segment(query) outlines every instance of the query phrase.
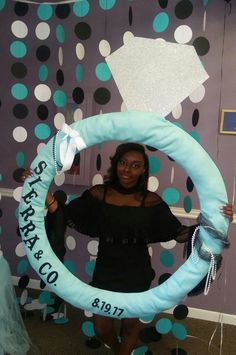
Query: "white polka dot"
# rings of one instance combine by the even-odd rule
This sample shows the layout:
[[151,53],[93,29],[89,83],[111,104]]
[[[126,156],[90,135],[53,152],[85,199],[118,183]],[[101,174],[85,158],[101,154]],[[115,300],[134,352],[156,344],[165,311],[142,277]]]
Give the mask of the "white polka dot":
[[89,242],[87,246],[87,249],[90,254],[94,256],[96,256],[98,251],[98,243],[99,245],[98,241],[94,240],[93,240]]
[[21,143],[21,142],[25,142],[25,141],[27,138],[27,132],[25,128],[20,126],[16,127],[15,128],[13,131],[13,137],[17,143],[18,142]]
[[134,34],[132,32],[128,31],[126,31],[123,36],[123,43],[126,44],[133,38],[134,38]]
[[37,154],[39,154],[41,150],[45,147],[46,144],[44,143],[40,143],[39,145],[38,143],[37,150]]
[[155,192],[158,189],[159,185],[159,181],[156,177],[152,176],[150,176],[148,182],[148,190],[153,191],[151,192]]
[[106,40],[101,40],[99,44],[99,50],[100,54],[104,57],[108,57],[106,56],[110,55],[111,51],[111,48],[109,42]]
[[89,318],[93,317],[93,313],[89,311],[85,310],[84,311],[84,315]]
[[50,29],[49,25],[45,22],[43,22],[39,23],[36,27],[35,32],[37,38],[41,40],[44,40],[48,38],[50,34]]
[[127,111],[127,107],[124,101],[123,101],[121,105],[121,112],[126,112]]
[[165,249],[173,249],[176,245],[177,244],[175,240],[171,240],[167,242],[161,242],[160,245]]
[[82,60],[84,58],[85,54],[85,49],[82,43],[78,43],[76,46],[76,55],[79,60]]
[[173,184],[175,175],[175,169],[173,166],[171,169],[171,184]]
[[68,237],[67,235],[66,241],[66,245],[69,250],[74,250],[76,247],[76,241],[74,237],[69,235]]
[[23,305],[27,302],[28,294],[28,290],[26,289],[24,289],[20,297],[20,304]]
[[202,85],[200,85],[189,97],[190,101],[194,103],[198,103],[198,102],[202,101],[203,97],[204,99],[205,93],[205,87]]
[[65,180],[65,175],[66,174],[62,173],[58,175],[57,174],[54,178],[54,181],[57,186],[60,186],[64,184]]
[[18,202],[19,202],[21,198],[22,188],[23,187],[17,187],[17,188],[13,190],[13,198]]
[[172,114],[173,118],[178,119],[181,117],[182,113],[182,106],[180,103],[179,105],[175,107],[172,111]]
[[22,38],[26,37],[28,33],[28,29],[25,23],[21,21],[17,20],[12,23],[11,29],[13,34],[18,38]]
[[59,47],[58,53],[58,57],[59,65],[62,66],[63,64],[63,51],[62,47]]
[[48,101],[51,97],[51,90],[47,85],[43,84],[40,84],[36,86],[34,92],[36,98],[40,101],[44,102]]
[[102,184],[103,182],[103,178],[101,174],[98,174],[94,175],[94,176],[92,180],[92,184],[93,186],[98,184]]
[[153,249],[150,245],[148,248],[148,250],[149,254],[152,259],[153,253]]
[[23,242],[21,242],[16,246],[15,251],[15,252],[18,257],[22,257],[26,255],[25,246]]
[[60,130],[62,126],[65,122],[65,116],[61,113],[57,113],[54,117],[54,126],[59,130]]
[[184,44],[189,42],[192,38],[192,30],[189,26],[185,25],[181,25],[176,29],[174,33],[174,37],[177,43]]
[[77,108],[74,112],[74,121],[77,122],[82,120],[83,118],[83,110],[79,108]]

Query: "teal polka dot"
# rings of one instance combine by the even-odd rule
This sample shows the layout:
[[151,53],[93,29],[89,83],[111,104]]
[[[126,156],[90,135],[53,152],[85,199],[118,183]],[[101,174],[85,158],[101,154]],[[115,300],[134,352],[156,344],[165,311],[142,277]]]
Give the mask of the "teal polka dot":
[[174,263],[174,258],[173,254],[169,251],[165,250],[160,253],[160,260],[163,266],[168,267],[172,267]]
[[23,152],[17,152],[16,157],[16,163],[17,167],[24,167],[25,163],[25,156]]
[[77,81],[80,82],[82,81],[83,77],[83,68],[81,64],[77,64],[75,71],[75,76]]
[[185,340],[187,336],[187,331],[183,324],[178,323],[174,323],[172,327],[172,332],[175,337],[179,340]]
[[147,350],[148,352],[148,347],[147,345],[143,345],[135,349],[132,353],[134,355],[142,355],[146,354]]
[[39,139],[43,140],[48,139],[51,133],[51,129],[50,128],[47,124],[43,123],[38,123],[40,124],[37,124],[34,130],[35,136]]
[[172,122],[174,125],[182,129],[183,129],[183,125],[179,122]]
[[111,72],[107,64],[105,63],[100,63],[98,64],[97,65],[95,70],[96,76],[97,78],[102,81],[108,81],[111,77]]
[[6,1],[7,0],[0,0],[0,10],[1,10],[5,7]]
[[171,330],[172,326],[172,322],[167,318],[160,318],[162,319],[158,320],[155,327],[157,331],[161,334],[166,334]]
[[156,15],[153,21],[153,27],[154,31],[160,33],[160,32],[164,32],[167,28],[169,24],[169,18],[168,14],[164,12],[161,12],[157,15]]
[[64,28],[63,26],[59,24],[58,26],[57,24],[56,31],[56,37],[59,43],[62,43],[60,44],[64,43],[65,39],[65,33]]
[[47,307],[47,314],[51,314],[55,312],[55,311],[54,307]]
[[18,221],[19,218],[19,208],[18,206],[15,210],[15,216]]
[[55,324],[65,324],[69,322],[69,318],[65,317],[61,317],[59,318],[55,318],[54,321]]
[[145,323],[148,323],[152,322],[155,316],[156,315],[151,315],[149,316],[145,316],[140,318],[141,321]]
[[162,194],[162,198],[167,204],[172,205],[176,204],[179,200],[180,198],[180,194],[178,190],[174,188],[170,187],[164,190]]
[[42,4],[38,6],[37,13],[38,17],[43,21],[45,21],[51,18],[52,14],[53,14],[53,10],[51,5],[47,4]]
[[190,213],[192,209],[192,201],[190,197],[188,196],[187,195],[184,199],[183,204],[184,209],[186,213]]
[[64,107],[66,105],[67,101],[67,97],[65,93],[61,90],[57,90],[57,92],[56,90],[53,96],[53,100],[56,106],[59,107]]
[[25,44],[21,41],[14,41],[10,46],[10,52],[13,57],[18,58],[22,58],[26,55],[27,51],[27,48]]
[[89,337],[91,337],[95,336],[95,334],[93,322],[89,321],[84,321],[82,325],[82,331],[84,334],[85,335]]
[[0,226],[0,236],[2,233],[2,226]]
[[71,260],[65,260],[64,263],[65,267],[73,274],[75,274],[77,270],[75,263]]
[[17,83],[13,85],[11,89],[11,93],[14,98],[18,100],[22,100],[26,98],[28,94],[28,90],[26,86],[25,85],[20,83]]
[[38,76],[39,76],[39,80],[43,81],[47,80],[48,76],[48,69],[46,65],[44,64],[43,64],[39,67]]
[[202,0],[203,6],[207,7],[206,6],[208,5],[208,1],[210,0]]
[[39,304],[45,304],[52,305],[54,301],[52,297],[51,296],[51,292],[47,291],[42,291],[39,295],[38,300]]
[[149,159],[149,168],[150,174],[156,174],[160,169],[160,161],[157,157],[153,156],[150,156]]
[[109,10],[115,5],[116,1],[117,0],[99,0],[99,4],[102,9],[105,10]]
[[92,277],[93,275],[94,270],[95,266],[95,260],[92,260],[90,261],[85,264],[85,270],[87,274],[88,275]]
[[27,259],[23,259],[19,261],[17,265],[17,272],[18,274],[22,274],[26,273],[27,270],[29,266],[29,263]]
[[69,196],[68,201],[69,202],[79,197],[77,196],[79,195],[73,194]]
[[90,9],[90,5],[88,1],[86,0],[81,0],[81,1],[74,3],[73,7],[73,11],[75,15],[79,17],[83,17],[87,15],[88,14]]
[[1,173],[0,174],[0,181],[3,181],[3,177]]
[[189,132],[190,136],[191,135],[199,144],[201,139],[200,138],[200,137],[198,133],[194,131]]

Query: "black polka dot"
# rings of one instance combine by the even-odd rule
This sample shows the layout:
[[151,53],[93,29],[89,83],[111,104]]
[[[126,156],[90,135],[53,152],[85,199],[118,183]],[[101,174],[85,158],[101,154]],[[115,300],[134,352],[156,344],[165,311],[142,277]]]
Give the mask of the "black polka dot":
[[37,110],[37,114],[38,118],[42,120],[46,120],[48,118],[49,112],[47,106],[43,104],[42,104],[38,106]]
[[65,204],[67,200],[67,193],[66,195],[65,191],[61,190],[56,190],[53,195],[54,195],[54,196],[60,203]]
[[167,156],[169,160],[174,162],[175,160],[169,156]]
[[50,56],[50,48],[48,47],[49,46],[43,45],[39,47],[38,48],[36,52],[36,56],[39,61],[43,62],[48,60]]
[[171,274],[169,273],[165,273],[163,274],[159,277],[158,282],[159,285],[163,283],[170,277],[171,277]]
[[176,5],[175,10],[175,14],[177,18],[181,19],[185,19],[191,16],[193,9],[193,5],[191,1],[187,0],[182,0]]
[[27,105],[21,104],[16,104],[13,108],[13,113],[15,117],[19,119],[23,119],[27,116],[29,112],[27,107],[25,106]]
[[21,235],[20,230],[18,225],[16,231],[17,236],[21,237]]
[[92,349],[96,349],[100,347],[101,347],[102,343],[98,339],[94,337],[95,338],[90,338],[85,341],[85,343],[87,347]]
[[188,192],[192,192],[194,188],[194,185],[190,177],[188,177],[186,183],[186,187],[188,191]]
[[13,179],[17,182],[22,183],[22,174],[25,169],[23,168],[16,168],[18,169],[14,170],[12,176],[13,174]]
[[67,18],[69,16],[70,12],[70,5],[68,4],[59,4],[61,5],[57,5],[55,10],[55,14],[58,18],[63,19]]
[[158,0],[159,4],[162,9],[165,9],[168,5],[168,0]]
[[101,168],[101,160],[102,162],[101,154],[98,154],[97,156],[96,163],[96,167],[99,172]]
[[192,124],[195,128],[197,126],[199,119],[199,110],[197,109],[195,109],[192,115]]
[[173,312],[174,317],[179,320],[185,319],[188,315],[189,311],[187,306],[183,304],[179,304],[181,305],[176,306]]
[[171,355],[187,355],[187,352],[183,349],[178,347],[177,349],[172,349],[171,351]]
[[29,8],[28,4],[21,2],[16,2],[14,9],[16,15],[21,16],[23,16],[27,14]]
[[22,289],[26,288],[28,284],[30,279],[28,275],[24,275],[19,279],[18,283],[18,287],[21,289]]
[[27,68],[23,63],[17,62],[18,63],[14,63],[11,68],[11,71],[14,76],[14,77],[19,78],[24,78],[27,74]]
[[0,99],[0,109],[2,105],[2,101]]
[[196,51],[199,56],[203,56],[207,54],[210,48],[210,44],[206,37],[199,37],[194,40],[193,45]]
[[2,217],[3,213],[0,207],[0,219]]
[[133,20],[133,13],[131,5],[129,8],[129,12],[128,16],[129,20],[129,25],[132,26]]
[[75,103],[80,104],[84,101],[84,92],[82,88],[78,87],[76,88],[74,88],[72,95],[73,99]]
[[74,30],[77,37],[82,40],[87,40],[91,35],[91,28],[88,23],[83,22],[79,22],[81,23],[77,23]]
[[64,82],[64,74],[62,70],[60,69],[59,69],[56,74],[56,79],[59,86],[62,86]]
[[150,145],[146,145],[147,150],[152,151],[156,151],[159,149],[149,146]]
[[110,100],[111,96],[110,91],[106,88],[98,88],[94,93],[94,98],[95,102],[102,105],[107,104]]

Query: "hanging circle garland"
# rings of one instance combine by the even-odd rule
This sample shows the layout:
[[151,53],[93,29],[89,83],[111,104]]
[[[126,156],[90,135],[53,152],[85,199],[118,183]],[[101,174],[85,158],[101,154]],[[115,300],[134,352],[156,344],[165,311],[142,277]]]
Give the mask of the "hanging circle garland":
[[[24,184],[19,209],[19,224],[21,235],[26,247],[27,255],[32,266],[38,274],[56,294],[76,307],[90,311],[97,314],[118,318],[138,317],[156,314],[172,307],[180,302],[207,274],[213,277],[213,270],[227,240],[228,221],[220,212],[219,207],[227,202],[227,194],[222,177],[218,169],[204,149],[188,134],[182,129],[153,113],[132,112],[119,112],[94,116],[68,126],[67,125],[53,138],[47,144],[40,152],[31,165],[33,176],[27,179]],[[136,293],[124,293],[108,291],[96,288],[86,284],[70,273],[54,254],[47,239],[44,224],[44,213],[46,194],[53,179],[57,172],[70,169],[75,153],[90,146],[111,140],[137,142],[156,148],[172,158],[184,169],[191,178],[196,188],[200,203],[200,226],[192,254],[172,276],[162,284],[147,291]],[[210,179],[213,175],[215,179]]]

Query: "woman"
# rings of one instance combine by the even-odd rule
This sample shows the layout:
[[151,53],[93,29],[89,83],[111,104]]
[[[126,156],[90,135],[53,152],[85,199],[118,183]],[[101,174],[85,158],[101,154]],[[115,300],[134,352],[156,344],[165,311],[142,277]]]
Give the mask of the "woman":
[[[120,292],[141,292],[149,289],[155,275],[148,251],[148,243],[163,242],[175,239],[179,242],[186,242],[194,227],[184,227],[171,212],[168,206],[156,193],[148,191],[147,187],[149,174],[148,158],[142,145],[134,143],[123,143],[117,147],[115,154],[111,159],[111,165],[103,185],[96,185],[85,191],[81,197],[75,199],[65,206],[59,203],[55,197],[48,193],[46,203],[49,212],[47,218],[51,227],[56,226],[59,233],[54,233],[55,240],[63,242],[65,225],[72,227],[82,233],[99,239],[99,244],[96,264],[91,285],[98,288]],[[97,336],[105,343],[113,349],[114,354],[127,355],[131,353],[137,343],[140,326],[139,319],[121,319],[121,341],[119,342],[114,326],[114,319],[94,314],[94,326]],[[232,219],[232,205],[225,205],[222,212],[227,218]],[[61,224],[63,218],[65,223]]]

